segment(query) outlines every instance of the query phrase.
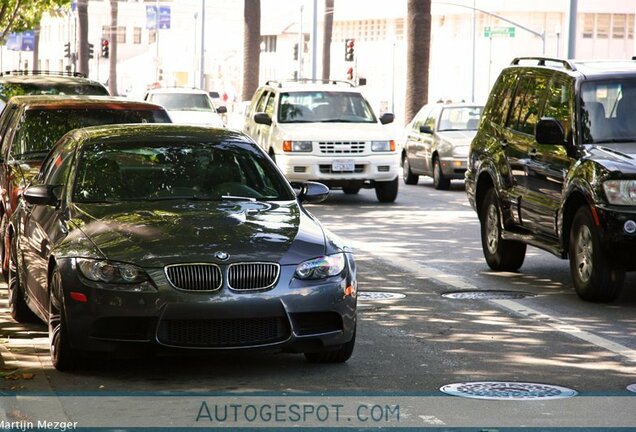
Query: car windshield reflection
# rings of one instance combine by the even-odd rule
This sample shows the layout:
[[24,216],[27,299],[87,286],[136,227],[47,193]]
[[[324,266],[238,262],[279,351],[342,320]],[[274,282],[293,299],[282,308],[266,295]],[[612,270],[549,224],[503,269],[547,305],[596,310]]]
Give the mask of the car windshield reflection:
[[464,106],[462,107],[448,107],[443,109],[440,118],[438,131],[456,131],[475,130],[478,128],[479,122],[483,109],[481,106]]
[[155,144],[96,144],[86,145],[82,151],[73,192],[73,201],[87,203],[110,203],[124,201],[152,201],[175,200],[202,201],[230,200],[234,201],[277,200],[293,200],[294,196],[282,177],[261,154],[244,148],[240,144],[196,143]]

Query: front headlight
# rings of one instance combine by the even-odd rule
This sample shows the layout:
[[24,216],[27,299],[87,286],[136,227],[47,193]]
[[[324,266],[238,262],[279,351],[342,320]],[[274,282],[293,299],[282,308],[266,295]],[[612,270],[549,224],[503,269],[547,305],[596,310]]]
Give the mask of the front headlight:
[[632,206],[636,205],[636,180],[608,180],[603,183],[603,187],[606,196],[609,203],[613,205]]
[[312,152],[313,149],[311,141],[283,141],[283,151],[288,152]]
[[395,141],[393,140],[389,140],[387,141],[372,141],[371,144],[371,150],[374,152],[390,152],[395,151]]
[[325,256],[309,260],[299,264],[296,270],[295,275],[297,278],[305,280],[312,279],[322,279],[340,274],[344,270],[346,263],[345,257],[343,253],[339,253],[333,255]]
[[77,264],[80,271],[83,276],[92,281],[116,284],[138,284],[147,281],[148,277],[144,270],[136,266],[130,264],[114,262],[105,260],[100,260],[81,258],[77,258]]

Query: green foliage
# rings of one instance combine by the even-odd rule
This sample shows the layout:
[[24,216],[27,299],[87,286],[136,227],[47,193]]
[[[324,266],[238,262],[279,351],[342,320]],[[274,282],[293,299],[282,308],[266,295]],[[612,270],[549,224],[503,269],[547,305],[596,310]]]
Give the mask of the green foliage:
[[60,8],[70,5],[71,0],[0,0],[0,42],[4,43],[8,34],[14,32],[35,29],[39,24],[43,13],[49,11],[55,12]]

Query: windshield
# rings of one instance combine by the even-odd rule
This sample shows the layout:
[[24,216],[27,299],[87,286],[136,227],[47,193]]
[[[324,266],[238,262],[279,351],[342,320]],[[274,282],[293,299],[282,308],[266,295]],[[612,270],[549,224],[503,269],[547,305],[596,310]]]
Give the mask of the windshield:
[[454,107],[444,108],[441,113],[438,131],[451,131],[476,130],[478,126],[483,107],[479,106],[472,106],[468,107]]
[[375,123],[377,120],[369,104],[360,93],[329,91],[297,92],[281,93],[278,111],[278,123],[329,122],[358,123]]
[[293,191],[266,156],[240,143],[161,142],[154,144],[134,143],[97,143],[84,146],[77,170],[73,196],[74,202],[102,202],[172,200],[293,200]]
[[581,90],[580,111],[579,113],[582,127],[582,140],[583,144],[636,142],[636,79],[623,79],[621,80],[612,80],[583,83]]
[[170,123],[166,111],[153,109],[110,109],[93,107],[89,109],[85,108],[79,109],[32,109],[24,112],[11,147],[11,155],[17,159],[24,158],[43,159],[57,140],[71,130],[91,126],[111,124],[146,123]]
[[154,103],[164,106],[167,110],[182,111],[215,111],[212,101],[206,94],[170,93],[155,93],[157,94],[152,94],[150,100]]

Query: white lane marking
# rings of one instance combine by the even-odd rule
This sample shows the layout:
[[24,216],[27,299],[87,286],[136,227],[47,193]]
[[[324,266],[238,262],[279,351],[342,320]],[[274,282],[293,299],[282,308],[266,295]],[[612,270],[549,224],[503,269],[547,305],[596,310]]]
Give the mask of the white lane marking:
[[[458,289],[469,290],[478,290],[479,288],[463,280],[460,276],[448,274],[438,269],[421,264],[404,258],[404,250],[394,246],[360,241],[349,241],[352,247],[362,250],[391,265],[415,274],[421,277],[429,278]],[[636,362],[636,350],[581,329],[576,326],[528,307],[516,301],[508,300],[490,300],[500,306],[523,316],[542,323],[556,330],[597,346],[605,350],[615,353],[631,362]]]

